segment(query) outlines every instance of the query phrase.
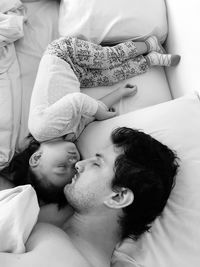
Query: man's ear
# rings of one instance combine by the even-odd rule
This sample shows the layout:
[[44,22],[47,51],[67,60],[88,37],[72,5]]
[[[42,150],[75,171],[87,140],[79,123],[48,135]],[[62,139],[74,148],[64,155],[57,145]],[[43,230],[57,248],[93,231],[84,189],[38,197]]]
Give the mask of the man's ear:
[[35,167],[39,165],[37,164],[39,164],[42,153],[41,151],[36,151],[36,152],[32,154],[29,160],[29,164],[31,167]]
[[118,209],[123,208],[128,206],[132,203],[134,199],[134,195],[132,191],[130,189],[126,188],[119,188],[118,191],[112,193],[104,202],[105,205],[110,208]]

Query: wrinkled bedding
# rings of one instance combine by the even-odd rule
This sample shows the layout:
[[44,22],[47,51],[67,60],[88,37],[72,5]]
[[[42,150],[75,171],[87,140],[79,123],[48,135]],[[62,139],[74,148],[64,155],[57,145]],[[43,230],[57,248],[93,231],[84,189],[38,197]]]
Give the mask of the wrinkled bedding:
[[20,123],[21,92],[20,73],[19,66],[14,43],[16,40],[23,37],[23,24],[25,19],[24,14],[24,8],[21,2],[17,0],[13,1],[2,0],[0,4],[0,133],[1,131],[0,140],[0,169],[4,168],[7,163],[11,158],[14,154],[18,131]]
[[0,247],[0,252],[21,253],[25,252],[25,244],[37,220],[39,212],[39,207],[36,194],[34,189],[29,185],[24,185],[13,188],[0,191],[0,214],[4,214],[0,218],[0,240],[1,238]]

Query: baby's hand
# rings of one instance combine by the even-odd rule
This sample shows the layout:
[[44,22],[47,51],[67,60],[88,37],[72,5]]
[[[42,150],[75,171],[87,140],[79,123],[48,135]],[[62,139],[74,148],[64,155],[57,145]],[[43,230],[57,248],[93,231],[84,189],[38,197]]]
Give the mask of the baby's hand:
[[135,85],[130,84],[126,84],[122,89],[121,87],[121,90],[123,97],[127,97],[133,95],[135,95],[137,92],[137,86]]
[[108,119],[113,117],[117,115],[117,113],[113,108],[109,110],[105,110],[102,106],[99,105],[97,111],[94,116],[96,119],[97,120],[99,121]]

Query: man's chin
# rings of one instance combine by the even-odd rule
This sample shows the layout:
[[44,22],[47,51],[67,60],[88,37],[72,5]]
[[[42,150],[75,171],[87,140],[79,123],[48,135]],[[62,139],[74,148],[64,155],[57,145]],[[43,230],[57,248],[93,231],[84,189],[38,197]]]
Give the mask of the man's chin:
[[71,180],[71,181],[66,184],[64,188],[64,193],[65,191],[66,190],[74,185],[76,181],[77,180],[76,175],[74,175]]
[[70,183],[65,185],[64,190],[64,194],[67,200],[67,194],[68,196],[70,192],[71,193],[73,186],[72,182]]

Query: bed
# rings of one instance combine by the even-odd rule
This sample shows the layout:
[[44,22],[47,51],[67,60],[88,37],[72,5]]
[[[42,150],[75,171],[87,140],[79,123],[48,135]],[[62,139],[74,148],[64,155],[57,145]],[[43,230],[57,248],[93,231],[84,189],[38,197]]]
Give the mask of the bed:
[[[113,128],[117,126],[127,126],[141,129],[176,150],[181,160],[181,165],[176,184],[162,216],[155,221],[150,232],[145,234],[137,242],[127,239],[116,249],[123,254],[133,258],[139,265],[151,267],[165,267],[169,266],[176,267],[200,266],[200,232],[199,228],[200,222],[200,126],[199,122],[200,112],[200,90],[198,80],[199,61],[200,57],[197,53],[200,39],[197,27],[199,20],[198,12],[200,5],[197,0],[186,1],[156,0],[110,0],[108,5],[106,0],[65,0],[59,1],[49,0],[23,1],[23,9],[19,0],[13,0],[6,4],[0,4],[0,12],[4,13],[14,8],[20,8],[20,15],[24,16],[23,29],[23,35],[13,42],[13,59],[9,67],[0,73],[0,169],[8,165],[15,152],[23,149],[26,145],[25,138],[28,133],[27,123],[28,119],[30,98],[40,59],[48,43],[60,36],[66,35],[77,36],[94,42],[107,44],[126,40],[133,37],[137,40],[142,40],[152,34],[156,34],[164,44],[167,51],[180,54],[182,58],[180,64],[175,68],[165,69],[161,67],[154,68],[145,74],[129,79],[129,83],[137,84],[139,90],[136,96],[127,99],[123,99],[115,106],[121,116],[106,121],[91,123],[84,131],[78,141],[79,150],[84,158],[88,157],[108,142],[108,137]],[[93,97],[98,98],[117,88],[120,84],[114,86],[83,89],[83,92]],[[96,142],[94,136],[98,136],[98,142]]]

